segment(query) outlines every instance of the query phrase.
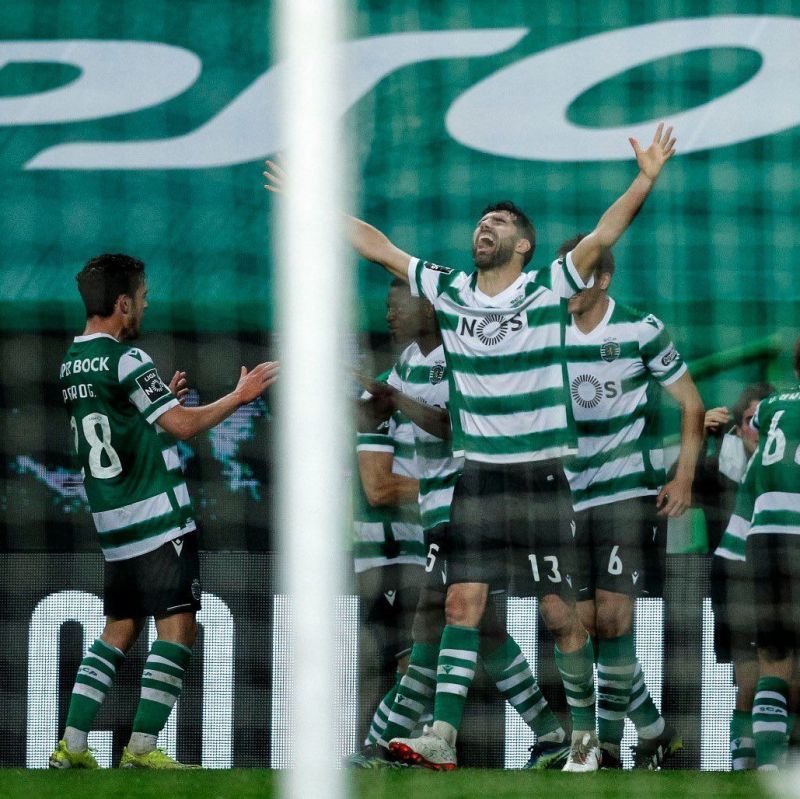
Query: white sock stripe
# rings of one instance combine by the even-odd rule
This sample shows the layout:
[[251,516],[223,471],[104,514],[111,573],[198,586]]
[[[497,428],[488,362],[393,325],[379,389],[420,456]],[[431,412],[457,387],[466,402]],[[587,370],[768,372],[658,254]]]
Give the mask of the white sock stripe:
[[640,677],[643,673],[639,661],[637,660],[634,664],[634,678],[636,679]]
[[738,749],[749,748],[754,748],[754,739],[748,737],[742,736],[737,739],[739,743]]
[[173,694],[142,686],[141,698],[156,702],[172,708],[178,698]]
[[417,717],[407,716],[397,711],[393,710],[389,717],[389,723],[397,725],[410,730],[416,725]]
[[88,658],[93,658],[101,662],[107,667],[115,674],[116,669],[113,663],[105,658],[96,654],[95,652],[89,651],[86,656]]
[[614,711],[598,707],[597,712],[597,716],[600,718],[611,721],[616,721],[623,720],[627,714],[627,710],[618,711]]
[[468,690],[467,686],[463,686],[453,683],[442,683],[437,686],[437,692],[454,694],[459,696],[466,697]]
[[732,759],[732,768],[734,771],[755,769],[756,761],[754,757],[742,757]]
[[787,723],[778,721],[773,722],[755,721],[753,723],[753,730],[754,734],[770,732],[775,732],[783,734],[786,734],[787,730]]
[[581,693],[585,693],[591,690],[594,694],[593,687],[593,683],[588,682],[586,683],[576,683],[563,680],[563,684],[566,689],[574,692]]
[[81,683],[75,683],[72,693],[84,696],[98,703],[103,703],[106,693],[99,690]]
[[634,700],[632,700],[628,706],[628,712],[630,713],[634,711],[638,708],[645,702],[647,698],[647,694],[643,694]]
[[769,691],[757,691],[754,700],[754,704],[767,699],[773,700],[779,702],[783,705],[787,705],[787,698],[783,695],[777,692]]
[[595,699],[594,694],[592,696],[582,699],[578,699],[568,696],[567,695],[567,700],[569,705],[575,707],[587,707],[595,704]]
[[524,655],[521,652],[509,665],[504,668],[504,671],[507,671],[520,665],[525,659]]
[[610,674],[625,675],[625,676],[629,675],[634,676],[634,664],[632,664],[621,666],[610,666],[600,662],[598,665],[598,675],[604,673]]
[[425,668],[414,665],[409,667],[407,674],[412,674],[416,672],[425,677],[429,677],[431,679],[435,679],[436,670],[432,668]]
[[[419,715],[426,709],[426,705],[411,698],[403,697],[402,702],[395,704],[392,709],[392,712],[396,712],[397,705],[404,708],[407,707],[415,711]],[[389,717],[391,718],[391,712]]]
[[471,662],[477,663],[477,651],[469,650],[447,649],[441,649],[439,655],[439,662],[443,658],[454,658]]
[[79,676],[83,676],[101,683],[109,687],[112,685],[113,678],[90,665],[83,664],[79,667],[78,674]]
[[533,679],[532,675],[529,669],[508,678],[496,682],[496,686],[500,692],[506,691],[523,682]]
[[475,670],[457,666],[447,666],[438,668],[438,675],[448,678],[453,677],[460,677],[466,679],[473,680],[475,675]]
[[184,671],[183,667],[173,661],[158,655],[150,653],[147,659],[147,663],[157,664],[161,664],[166,665],[179,670]]
[[651,740],[660,736],[663,732],[665,728],[665,722],[664,717],[660,716],[651,724],[636,730],[640,739],[644,739]]
[[143,674],[144,678],[168,684],[179,689],[182,689],[182,679],[165,673],[160,671],[151,670],[146,668]]
[[533,721],[547,704],[547,700],[543,697],[540,701],[523,713],[520,714],[524,720],[529,723]]
[[508,701],[515,707],[525,702],[538,692],[538,686],[535,684],[526,689],[508,698]]
[[[429,685],[418,681],[406,675],[403,678],[401,682],[401,688],[405,688],[419,694],[426,696],[432,696],[435,691],[435,685]],[[435,675],[433,675],[434,679],[435,681]]]
[[638,691],[644,687],[644,693],[648,694],[647,688],[642,674],[641,673],[637,675],[634,675],[632,683],[632,691],[634,692]]

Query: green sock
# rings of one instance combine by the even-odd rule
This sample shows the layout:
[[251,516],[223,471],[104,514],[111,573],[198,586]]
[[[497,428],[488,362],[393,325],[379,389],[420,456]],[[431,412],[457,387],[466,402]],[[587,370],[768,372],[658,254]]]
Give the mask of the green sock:
[[759,770],[776,770],[785,760],[787,749],[786,739],[788,724],[788,704],[789,686],[784,680],[777,677],[761,677],[758,681],[752,710],[753,734],[756,752],[756,762]]
[[65,737],[67,748],[73,751],[81,751],[86,749],[88,732],[103,701],[125,656],[121,651],[98,638],[93,642],[79,667],[72,693],[66,722]]
[[734,710],[732,716],[730,726],[730,746],[732,762],[732,767],[734,771],[754,769],[756,764],[756,754],[753,736],[752,713],[748,711]]
[[402,676],[388,716],[388,721],[382,736],[387,743],[393,739],[410,735],[424,713],[431,711],[436,690],[436,672],[439,648],[436,644],[415,643],[412,650],[406,674]]
[[443,631],[437,666],[437,682],[434,709],[434,722],[445,722],[457,730],[460,725],[467,693],[475,674],[480,637],[478,629],[451,625],[447,625]]
[[373,716],[369,731],[364,743],[367,746],[385,742],[383,735],[388,722],[390,711],[402,676],[399,671],[395,673],[395,681],[393,685],[381,700]]
[[619,748],[624,730],[624,722],[629,704],[636,660],[633,636],[628,634],[619,637],[599,640],[597,713],[598,717],[598,736],[601,744],[610,744]]
[[640,663],[636,660],[631,695],[627,715],[636,728],[639,739],[651,740],[660,736],[665,728],[665,721],[657,709],[646,685]]
[[587,636],[586,642],[580,649],[571,653],[564,653],[555,645],[555,660],[563,682],[573,724],[573,737],[578,733],[589,732],[594,736],[595,730],[595,717],[594,664],[594,653],[591,639]]
[[484,668],[503,696],[517,711],[523,719],[538,737],[548,736],[556,740],[560,732],[561,741],[567,736],[550,708],[542,693],[526,659],[514,639],[509,635],[503,644],[483,659]]
[[184,672],[188,666],[192,653],[190,649],[184,645],[159,639],[153,643],[144,668],[142,679],[141,696],[133,724],[133,732],[157,737],[165,725],[174,705],[182,690]]

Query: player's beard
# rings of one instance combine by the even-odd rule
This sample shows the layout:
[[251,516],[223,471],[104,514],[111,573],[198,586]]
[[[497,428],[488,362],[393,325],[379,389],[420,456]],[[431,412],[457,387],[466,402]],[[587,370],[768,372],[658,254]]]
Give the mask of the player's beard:
[[497,242],[495,247],[490,253],[479,253],[477,247],[477,241],[473,246],[472,251],[474,264],[477,270],[482,271],[487,271],[501,267],[510,261],[516,245],[516,241],[509,239],[505,239]]

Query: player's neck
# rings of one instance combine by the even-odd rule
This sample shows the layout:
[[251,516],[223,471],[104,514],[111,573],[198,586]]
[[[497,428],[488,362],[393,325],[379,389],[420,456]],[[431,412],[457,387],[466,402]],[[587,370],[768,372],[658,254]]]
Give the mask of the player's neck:
[[484,269],[478,270],[477,277],[477,288],[484,294],[490,297],[494,297],[501,293],[515,282],[519,277],[521,273],[521,266],[513,260],[499,266],[488,269]]
[[424,334],[418,337],[416,341],[422,355],[426,356],[441,345],[442,342],[439,333],[435,331],[428,334]]
[[592,307],[583,312],[573,314],[573,319],[576,326],[583,334],[587,334],[593,331],[602,321],[608,309],[609,303],[609,299],[607,295],[602,295]]
[[92,317],[87,320],[83,334],[84,336],[102,333],[112,336],[119,341],[121,337],[124,327],[124,321],[117,319],[115,314],[109,317]]

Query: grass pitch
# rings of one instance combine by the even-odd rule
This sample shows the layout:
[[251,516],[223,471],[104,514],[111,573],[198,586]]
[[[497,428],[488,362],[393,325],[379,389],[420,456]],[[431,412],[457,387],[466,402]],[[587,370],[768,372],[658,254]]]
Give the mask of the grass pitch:
[[[350,771],[351,785],[350,796],[368,799],[464,799],[471,796],[486,799],[546,799],[618,799],[697,799],[705,797],[725,797],[729,799],[778,799],[757,774],[669,771],[656,773],[638,772],[603,772],[591,775],[570,775],[553,772],[538,773],[515,771],[461,769],[447,774],[411,769],[399,771]],[[61,772],[0,769],[0,796],[4,799],[98,799],[102,797],[145,799],[262,799],[278,795],[279,773],[268,770],[248,770],[177,772],[151,772],[108,770],[97,772]]]

